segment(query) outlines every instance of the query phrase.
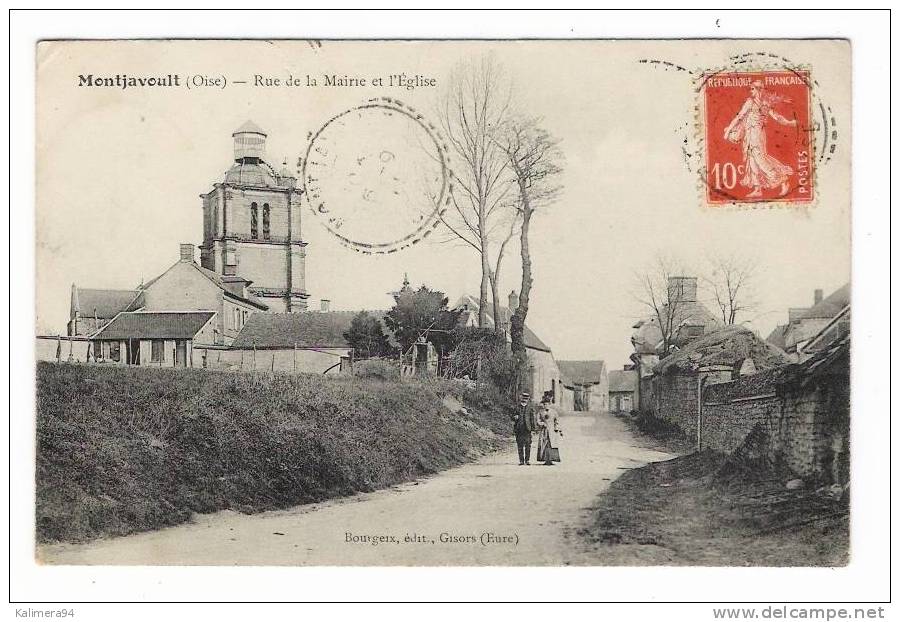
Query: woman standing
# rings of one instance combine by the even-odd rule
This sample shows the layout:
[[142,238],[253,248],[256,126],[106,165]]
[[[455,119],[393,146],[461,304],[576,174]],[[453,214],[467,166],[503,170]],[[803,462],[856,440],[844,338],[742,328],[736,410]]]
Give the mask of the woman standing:
[[548,397],[542,400],[537,422],[539,433],[537,452],[537,461],[543,461],[544,465],[553,466],[553,457],[551,449],[558,447],[558,440],[562,435],[562,431],[559,426],[558,417],[556,411],[550,407]]

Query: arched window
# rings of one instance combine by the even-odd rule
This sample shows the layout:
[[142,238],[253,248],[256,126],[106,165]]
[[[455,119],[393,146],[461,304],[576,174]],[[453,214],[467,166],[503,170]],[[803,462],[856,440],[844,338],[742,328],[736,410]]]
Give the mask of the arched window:
[[263,205],[263,238],[267,240],[270,239],[270,208],[267,203]]
[[256,202],[251,203],[250,214],[250,232],[251,238],[257,239],[258,235],[258,208]]

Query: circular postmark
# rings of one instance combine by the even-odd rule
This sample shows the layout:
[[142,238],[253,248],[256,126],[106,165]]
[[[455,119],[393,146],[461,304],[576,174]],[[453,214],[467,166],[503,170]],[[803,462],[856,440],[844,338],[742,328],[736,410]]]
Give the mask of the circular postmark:
[[376,98],[344,111],[328,120],[311,138],[303,164],[304,197],[309,207],[330,233],[347,247],[362,253],[375,254],[391,253],[410,247],[429,235],[439,224],[450,199],[452,175],[448,165],[447,149],[436,127],[414,109],[393,98]]

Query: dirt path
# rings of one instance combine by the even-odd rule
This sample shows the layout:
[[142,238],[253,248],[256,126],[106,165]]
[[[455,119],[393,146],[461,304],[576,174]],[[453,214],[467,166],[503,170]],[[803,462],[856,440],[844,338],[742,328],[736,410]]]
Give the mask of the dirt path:
[[[565,434],[561,444],[562,463],[552,466],[518,467],[514,448],[416,482],[340,500],[254,515],[225,512],[200,516],[192,524],[81,545],[39,546],[38,559],[53,564],[248,565],[544,565],[589,564],[598,562],[577,540],[566,536],[571,527],[582,524],[595,497],[626,470],[675,456],[640,446],[622,422],[609,415],[570,414],[559,419]],[[371,536],[393,538],[397,541],[374,543],[347,540]]]

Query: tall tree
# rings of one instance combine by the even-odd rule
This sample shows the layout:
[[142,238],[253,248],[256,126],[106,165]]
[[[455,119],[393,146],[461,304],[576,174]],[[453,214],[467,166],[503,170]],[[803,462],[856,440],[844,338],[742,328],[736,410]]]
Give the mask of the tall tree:
[[520,248],[522,268],[522,277],[518,307],[514,310],[510,323],[511,344],[513,352],[521,356],[525,355],[524,326],[528,311],[533,281],[532,259],[530,254],[529,237],[531,220],[536,211],[545,207],[557,198],[562,188],[556,181],[562,170],[563,154],[556,139],[540,126],[540,120],[536,118],[512,120],[507,126],[502,139],[502,145],[515,178],[518,202],[518,211],[521,219],[520,232]]
[[[481,266],[478,324],[485,328],[489,291],[492,296],[495,321],[498,317],[499,301],[499,276],[507,242],[513,237],[517,219],[514,202],[510,200],[512,189],[509,161],[499,141],[509,115],[511,96],[511,85],[501,67],[488,55],[477,61],[458,65],[451,76],[448,87],[439,104],[438,115],[454,159],[454,190],[451,194],[452,208],[441,218],[451,236],[474,250],[479,255]],[[492,245],[498,239],[503,239],[495,259],[491,257]],[[497,331],[501,330],[498,320],[494,322]]]
[[360,359],[393,355],[394,350],[390,343],[389,338],[384,332],[381,320],[376,316],[366,311],[361,311],[352,318],[349,328],[343,334],[350,346],[354,348],[354,355]]
[[724,325],[733,325],[737,323],[740,315],[755,308],[753,289],[756,272],[756,263],[751,259],[733,255],[719,256],[708,259],[710,266],[710,274],[703,279]]
[[421,335],[441,352],[449,352],[456,346],[461,328],[459,320],[462,311],[448,309],[449,299],[440,291],[432,290],[423,285],[417,291],[405,285],[395,296],[395,306],[385,315],[385,323],[405,353]]
[[659,332],[658,337],[653,330],[648,333],[648,338],[656,339],[657,343],[650,344],[657,350],[661,358],[668,355],[674,345],[684,314],[685,293],[682,286],[682,281],[677,278],[685,274],[684,270],[680,269],[674,261],[659,256],[647,269],[635,276],[638,292],[637,300],[646,307]]

